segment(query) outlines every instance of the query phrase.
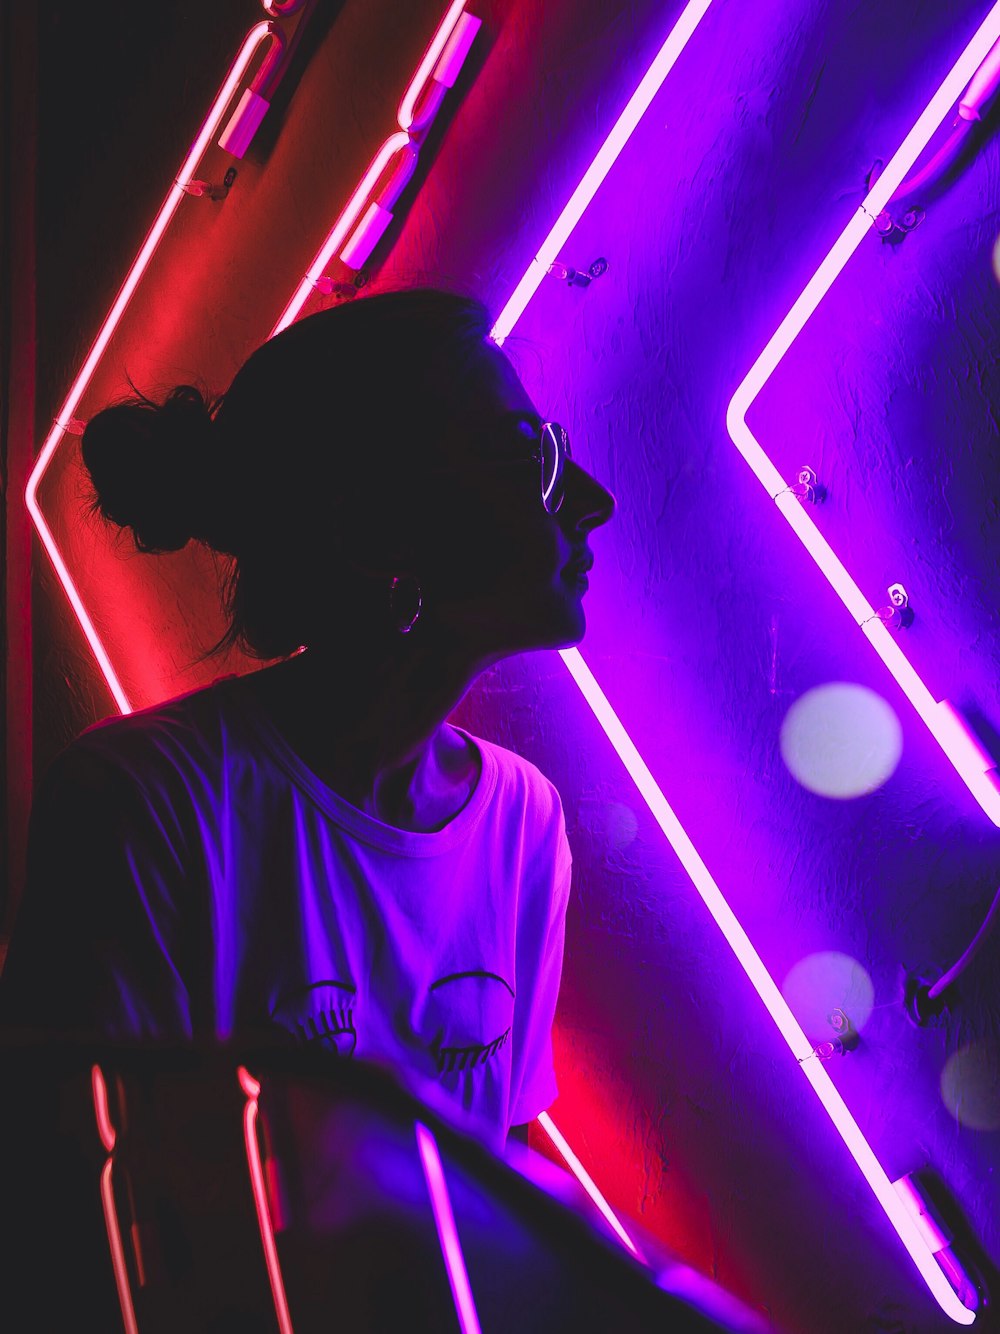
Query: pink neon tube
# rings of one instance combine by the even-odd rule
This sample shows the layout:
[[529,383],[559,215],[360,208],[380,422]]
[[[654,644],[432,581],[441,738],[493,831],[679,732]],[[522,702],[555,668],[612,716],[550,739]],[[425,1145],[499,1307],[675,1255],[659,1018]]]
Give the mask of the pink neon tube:
[[115,1128],[111,1120],[106,1082],[99,1066],[94,1065],[91,1072],[93,1101],[99,1137],[106,1152],[110,1154],[114,1149],[117,1137]]
[[[341,250],[365,210],[367,222],[374,224],[375,218],[368,219],[367,206],[373,202],[372,195],[393,157],[405,149],[413,149],[413,140],[409,131],[414,122],[415,109],[436,64],[463,17],[465,0],[453,0],[439,24],[419,66],[404,94],[398,110],[397,121],[401,128],[382,144],[321,246],[300,283],[270,332],[271,338],[294,321],[321,278],[327,265]],[[348,251],[350,256],[359,237],[352,237]],[[415,166],[415,157],[410,167]]]
[[645,1258],[629,1235],[582,1163],[546,1111],[536,1118],[539,1124],[621,1242],[637,1259],[645,1263]]
[[436,1140],[428,1128],[418,1121],[415,1126],[418,1150],[430,1197],[435,1224],[450,1285],[461,1334],[482,1334],[480,1326]]
[[887,628],[801,504],[788,490],[787,485],[746,423],[747,412],[839,274],[870,231],[871,224],[891,198],[936,129],[995,48],[1000,32],[1000,5],[996,3],[852,218],[751,368],[729,405],[727,423],[731,438],[793,530],[856,621],[982,809],[996,825],[1000,825],[1000,776],[994,759],[985,753],[948,699],[936,699],[907,659],[896,635]]
[[116,1133],[110,1117],[106,1082],[99,1066],[93,1065],[91,1073],[91,1080],[96,1122],[99,1136],[108,1156],[102,1168],[100,1178],[100,1194],[114,1277],[126,1334],[138,1334],[138,1330],[114,1193],[113,1182],[114,1159],[112,1155],[116,1140]]
[[393,156],[409,144],[409,136],[400,130],[388,138],[378,151],[335,223],[295,292],[269,334],[270,338],[292,323],[322,276],[326,266],[338,251],[357,220],[373,189],[382,176]]
[[[973,1324],[976,1315],[960,1302],[821,1062],[811,1058],[812,1047],[728,903],[578,649],[559,653],[570,673],[788,1045],[798,1067],[809,1082],[940,1307],[956,1324]],[[573,195],[557,220],[497,320],[492,336],[500,343],[515,326],[556,254],[585,210],[709,5],[703,0],[691,0]],[[938,97],[951,106],[997,36],[988,36],[989,20],[973,41],[956,75]],[[900,164],[897,153],[864,205],[874,215],[883,207],[913,160]],[[786,484],[757,445],[752,455],[764,484],[776,495]],[[927,112],[918,124],[927,138],[947,108],[941,105],[936,121]],[[871,222],[865,213],[854,222],[858,243]],[[815,278],[803,298],[819,300]],[[758,383],[741,407],[741,415],[761,387]],[[1000,19],[1000,0],[991,13],[991,20]],[[798,500],[786,512],[803,513]],[[913,130],[906,143],[914,145],[918,137]],[[745,384],[759,371],[757,365]]]
[[350,267],[357,269],[361,268],[378,242],[392,218],[392,208],[415,171],[420,151],[409,141],[398,150],[399,157],[395,168],[370,203],[364,215],[340,253],[341,260]]
[[243,1123],[245,1146],[251,1185],[275,1312],[280,1334],[293,1334],[293,1328],[275,1239],[256,1130],[259,1108],[258,1102],[261,1086],[245,1067],[240,1066],[237,1072],[238,1080],[247,1100],[244,1108]]
[[540,247],[533,261],[503,308],[492,330],[493,339],[500,345],[514,327],[540,283],[600,186],[709,7],[711,0],[690,0],[583,177]]
[[964,119],[979,120],[981,111],[987,102],[992,99],[1000,85],[1000,39],[991,49],[987,57],[973,76],[959,104],[959,115]]
[[116,297],[43,445],[26,487],[25,502],[43,544],[117,704],[122,713],[131,713],[131,705],[76,587],[38,504],[37,491],[54,453],[71,423],[76,409],[110,340],[113,335],[177,208],[185,196],[184,185],[190,181],[208,145],[215,135],[226,111],[259,45],[276,31],[270,22],[261,22],[248,33],[223,83],[195,141],[185,159]]
[[398,111],[397,120],[401,129],[408,132],[414,124],[416,105],[438,60],[462,16],[466,0],[453,0],[440,23],[414,75],[403,96]]
[[132,1298],[120,1228],[117,1215],[112,1181],[113,1171],[113,1158],[109,1157],[101,1170],[100,1187],[102,1204],[116,1286],[126,1334],[138,1334],[138,1327]]

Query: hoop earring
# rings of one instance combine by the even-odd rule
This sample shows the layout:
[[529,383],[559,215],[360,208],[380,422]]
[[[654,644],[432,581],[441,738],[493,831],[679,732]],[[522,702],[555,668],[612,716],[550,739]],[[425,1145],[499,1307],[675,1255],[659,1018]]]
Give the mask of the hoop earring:
[[422,588],[414,575],[393,576],[389,588],[389,608],[396,630],[401,634],[409,634],[419,619],[422,609]]

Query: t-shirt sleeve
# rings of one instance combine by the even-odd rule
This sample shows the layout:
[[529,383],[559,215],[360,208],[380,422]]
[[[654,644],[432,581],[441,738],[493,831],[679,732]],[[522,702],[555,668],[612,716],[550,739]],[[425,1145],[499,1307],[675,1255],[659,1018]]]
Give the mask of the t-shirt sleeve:
[[[515,1027],[520,1029],[520,1053],[515,1055],[515,1074],[509,1125],[520,1125],[531,1121],[552,1104],[558,1092],[554,1069],[551,1036],[561,980],[564,951],[566,913],[570,892],[572,857],[566,834],[561,802],[553,790],[557,807],[555,854],[549,862],[548,876],[550,889],[544,900],[548,911],[537,918],[538,938],[528,956],[537,961],[533,977],[518,976],[518,1001],[527,993],[526,1000],[521,1002],[523,1019]],[[518,949],[521,954],[527,942],[519,940]]]
[[26,884],[0,985],[0,1024],[29,1033],[120,1040],[155,1038],[179,1040],[192,1035],[190,1002],[182,977],[185,962],[181,942],[178,887],[183,885],[182,858],[176,836],[136,779],[128,772],[76,742],[50,766],[37,792],[30,819]]

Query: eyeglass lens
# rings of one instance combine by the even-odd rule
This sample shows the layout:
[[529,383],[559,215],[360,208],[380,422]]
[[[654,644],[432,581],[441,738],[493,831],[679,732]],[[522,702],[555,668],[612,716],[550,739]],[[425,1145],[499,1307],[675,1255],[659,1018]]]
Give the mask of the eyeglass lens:
[[567,434],[563,428],[556,423],[546,423],[542,426],[540,443],[542,500],[546,511],[553,514],[558,511],[563,501],[565,488],[564,479],[564,460],[569,454],[569,443]]

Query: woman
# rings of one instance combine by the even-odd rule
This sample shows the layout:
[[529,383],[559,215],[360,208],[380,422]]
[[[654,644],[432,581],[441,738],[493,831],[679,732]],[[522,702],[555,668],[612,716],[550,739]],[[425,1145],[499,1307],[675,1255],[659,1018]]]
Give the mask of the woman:
[[388,1064],[422,1096],[452,1109],[496,1147],[554,1099],[550,1034],[561,970],[570,858],[558,794],[531,764],[446,722],[481,671],[514,652],[572,644],[583,636],[589,532],[612,517],[614,497],[571,459],[564,431],[541,418],[502,352],[488,340],[489,317],[475,301],[421,288],[359,299],[300,321],[255,351],[216,408],[188,386],[175,390],[161,407],[141,398],[96,414],[82,440],[99,510],[149,552],[176,550],[193,538],[233,558],[226,596],[231,627],[224,640],[274,664],[86,731],[49,768],[33,807],[27,887],[0,993],[7,1024],[125,1039],[226,1038],[278,1032],[315,1046]]

